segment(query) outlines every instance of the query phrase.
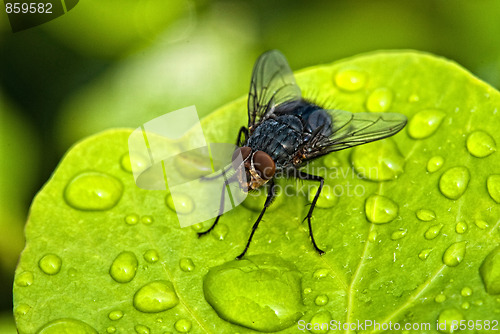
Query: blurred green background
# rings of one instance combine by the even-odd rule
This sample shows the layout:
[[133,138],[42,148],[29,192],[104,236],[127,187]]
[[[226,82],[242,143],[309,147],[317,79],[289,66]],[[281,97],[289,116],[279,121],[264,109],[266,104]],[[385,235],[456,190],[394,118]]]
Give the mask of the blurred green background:
[[0,333],[16,333],[11,313],[12,301],[11,289],[14,269],[24,243],[23,228],[32,198],[49,177],[64,153],[73,143],[86,136],[111,127],[137,127],[156,116],[190,105],[196,105],[201,117],[220,106],[247,93],[253,64],[259,54],[268,49],[277,48],[285,54],[294,70],[351,56],[359,53],[383,49],[414,49],[426,51],[452,59],[495,87],[500,88],[500,0],[415,1],[379,0],[292,1],[128,0],[83,0],[67,14],[45,24],[12,34],[5,10],[0,15],[0,295]]

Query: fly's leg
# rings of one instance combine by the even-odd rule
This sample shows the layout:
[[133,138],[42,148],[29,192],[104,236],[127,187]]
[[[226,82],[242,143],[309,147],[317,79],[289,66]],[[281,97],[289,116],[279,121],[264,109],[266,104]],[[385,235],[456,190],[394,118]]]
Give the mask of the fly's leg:
[[[240,147],[247,141],[248,135],[248,129],[244,126],[242,126],[239,131],[238,134],[236,144],[236,146],[240,146]],[[244,136],[244,141],[241,140],[242,133]]]
[[217,224],[220,218],[223,214],[224,209],[225,195],[226,181],[222,186],[219,213],[211,227],[207,230],[203,232],[199,232],[198,235],[198,237],[200,237],[207,234],[211,232]]
[[240,255],[235,258],[239,260],[244,256],[248,249],[254,234],[266,210],[271,204],[273,200],[276,195],[276,191],[275,184],[273,180],[272,180],[270,181],[269,182],[269,189],[264,207],[261,212],[259,216],[254,224],[252,228],[252,231],[248,240],[246,246],[244,250]]
[[318,247],[315,241],[313,234],[311,223],[311,217],[322,189],[324,184],[324,178],[319,176],[313,175],[308,174],[298,170],[298,178],[304,180],[315,181],[320,182],[320,185],[311,204],[310,208],[306,216],[303,221],[308,220],[309,233],[312,243],[317,252],[322,256],[325,252]]

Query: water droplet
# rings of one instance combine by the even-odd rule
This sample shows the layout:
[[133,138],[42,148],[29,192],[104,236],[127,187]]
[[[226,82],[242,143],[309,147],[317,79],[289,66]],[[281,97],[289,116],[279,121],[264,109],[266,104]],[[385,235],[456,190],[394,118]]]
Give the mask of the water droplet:
[[456,233],[461,234],[465,233],[467,231],[468,227],[468,225],[464,222],[458,222],[455,229]]
[[435,212],[431,210],[427,209],[418,209],[416,213],[417,218],[422,221],[431,221],[435,219],[436,217]]
[[198,223],[193,225],[192,224],[192,229],[197,232],[200,232],[203,228],[203,223]]
[[316,314],[312,317],[310,321],[312,329],[308,330],[312,333],[317,334],[329,333],[329,329],[328,324],[332,321],[332,317],[330,313],[327,311],[323,311]]
[[352,151],[351,157],[351,161],[355,169],[359,176],[374,181],[385,181],[395,179],[404,172],[405,159],[401,154],[393,140],[389,139],[385,139],[365,145],[356,146]]
[[27,314],[31,309],[31,307],[29,305],[22,303],[18,305],[15,308],[14,312],[16,316],[23,316]]
[[462,309],[466,310],[470,308],[470,303],[468,302],[464,302],[464,304],[463,302],[461,306],[462,308]]
[[305,288],[303,292],[305,293],[303,294],[308,294],[312,292],[312,289],[310,288]]
[[461,290],[461,294],[463,297],[467,297],[472,295],[473,291],[470,287],[465,287]]
[[441,312],[438,318],[438,324],[439,332],[446,333],[453,333],[457,330],[454,328],[452,328],[452,324],[460,324],[460,321],[465,319],[462,313],[458,310],[454,308],[449,308],[451,309],[446,309]]
[[440,156],[435,156],[431,158],[430,158],[427,163],[427,171],[431,173],[433,173],[439,170],[444,164],[444,158]]
[[152,216],[146,215],[141,217],[141,222],[144,224],[148,225],[153,223],[154,219]]
[[176,321],[174,326],[177,331],[181,333],[186,333],[190,331],[192,327],[192,324],[190,320],[186,319],[180,319]]
[[139,216],[136,214],[130,214],[125,217],[125,222],[130,225],[134,225],[138,223],[139,219]]
[[395,241],[396,240],[402,239],[407,233],[407,229],[398,229],[400,230],[394,231],[391,235],[391,239]]
[[226,224],[220,223],[216,225],[211,233],[211,234],[216,240],[220,240],[220,241],[224,240],[229,230],[228,226]]
[[458,242],[454,243],[447,248],[443,255],[442,259],[444,264],[450,267],[454,267],[460,264],[464,258],[466,249],[466,245],[465,241],[460,241],[462,242]]
[[424,249],[419,253],[418,257],[423,261],[427,259],[432,251],[432,249]]
[[[338,196],[335,195],[334,188],[329,185],[330,184],[325,184],[319,196],[317,201],[316,206],[320,208],[330,208],[334,206],[338,201]],[[315,196],[319,187],[315,185],[310,187],[308,193],[308,200],[311,204]]]
[[149,283],[145,285],[136,292],[133,298],[133,306],[139,311],[146,313],[155,313],[164,311],[170,309],[178,304],[179,300],[171,282],[162,280],[158,280]]
[[440,233],[443,226],[442,224],[435,224],[437,225],[430,226],[426,231],[424,234],[424,237],[429,240],[435,239]]
[[375,112],[384,112],[388,110],[391,106],[393,98],[393,94],[391,90],[387,88],[381,87],[376,89],[369,95],[366,103],[366,107],[368,111]]
[[24,287],[30,286],[33,282],[34,276],[33,278],[33,273],[29,271],[24,271],[16,276],[15,281],[15,283],[17,286]]
[[353,92],[361,89],[365,86],[367,77],[365,73],[355,69],[345,69],[338,72],[335,76],[335,85],[342,90],[349,92]]
[[127,172],[132,173],[133,172],[131,164],[130,157],[128,153],[124,153],[120,159],[120,164],[123,170]]
[[[258,191],[248,193],[246,199],[242,203],[243,207],[244,207],[255,212],[261,212],[267,197],[267,193],[264,191],[260,191],[256,190]],[[270,212],[276,210],[276,208],[280,207],[283,202],[283,196],[281,196],[281,187],[276,187],[278,188],[277,192],[277,196],[275,198],[274,202],[268,208],[266,212]]]
[[147,159],[142,156],[138,154],[134,154],[131,156],[127,153],[126,153],[121,157],[120,162],[120,164],[123,170],[132,174],[133,170],[141,171],[144,171],[149,163],[148,159]]
[[315,300],[315,304],[319,306],[323,306],[327,304],[329,301],[329,299],[327,295],[318,295]]
[[178,214],[187,214],[191,213],[194,209],[195,205],[193,201],[189,196],[181,194],[176,194],[176,199],[175,204],[174,206],[174,201],[172,196],[173,195],[169,194],[166,197],[166,203],[167,207]]
[[411,94],[408,98],[408,102],[415,103],[413,102],[418,102],[419,100],[419,96],[416,94],[415,93]]
[[498,246],[488,254],[485,259],[481,265],[479,270],[482,278],[483,283],[488,294],[492,295],[496,295],[500,294],[500,246]]
[[477,220],[476,219],[475,224],[479,229],[484,230],[489,227],[488,223],[486,221],[482,220]]
[[143,256],[144,260],[149,263],[154,263],[158,261],[159,259],[159,255],[157,251],[153,249],[150,249],[146,251]]
[[58,273],[59,273],[60,269],[61,269],[62,261],[60,257],[54,254],[47,254],[40,259],[38,265],[39,263],[39,268],[45,273],[49,275],[54,275]]
[[[294,265],[278,257],[268,254],[252,256],[247,256],[241,260],[228,262],[219,266],[211,268],[204,278],[203,286],[205,298],[221,318],[232,323],[263,332],[274,332],[296,325],[302,314],[303,307],[301,292],[301,275]],[[261,291],[257,295],[255,291]]]
[[488,133],[478,130],[480,131],[475,131],[469,134],[467,138],[466,146],[470,154],[474,156],[479,158],[483,158],[488,156],[496,151],[496,145],[494,140]]
[[195,266],[193,262],[190,258],[183,258],[179,260],[179,265],[182,271],[186,272],[190,272],[194,270],[195,268]]
[[150,328],[144,325],[136,325],[134,328],[137,334],[150,334]]
[[434,299],[436,303],[441,303],[445,301],[446,300],[446,296],[445,295],[441,293],[442,294],[438,294],[435,298],[436,299]]
[[426,138],[430,136],[437,130],[446,114],[443,111],[431,109],[421,111],[415,114],[407,126],[409,135],[415,139],[422,139]]
[[128,251],[124,251],[117,256],[113,262],[111,266],[109,271],[110,275],[116,282],[121,283],[126,283],[131,281],[135,276],[137,269],[138,261],[134,253]]
[[472,303],[477,306],[482,306],[483,305],[483,301],[481,300],[477,300]]
[[496,203],[500,203],[500,175],[496,174],[498,175],[490,175],[487,180],[487,186],[488,192],[491,197]]
[[69,268],[68,271],[68,276],[73,278],[77,276],[76,275],[78,274],[78,271],[74,268]]
[[50,322],[43,326],[43,328],[38,331],[37,334],[54,334],[67,333],[90,334],[97,334],[98,332],[93,328],[84,322],[79,320],[65,318],[67,319],[60,319],[54,320]]
[[324,268],[316,270],[313,274],[313,277],[317,279],[324,278],[328,277],[329,275],[329,270],[325,268]]
[[111,320],[115,321],[121,319],[123,316],[124,315],[122,311],[118,310],[113,310],[115,311],[111,311],[108,315],[108,318]]
[[368,236],[368,241],[373,242],[374,242],[378,239],[377,238],[378,235],[376,231],[370,231],[369,235]]
[[439,183],[439,189],[443,195],[450,199],[455,200],[461,197],[466,190],[470,179],[470,174],[468,169],[464,167],[453,167],[444,172],[441,177]]
[[336,168],[340,167],[341,163],[339,159],[334,155],[332,154],[327,154],[323,160],[323,162],[324,166],[328,168]]
[[372,223],[381,224],[388,223],[395,219],[398,214],[398,208],[397,204],[390,199],[384,196],[378,195],[372,195],[368,197],[365,203],[365,211],[367,219]]
[[108,210],[114,207],[122,196],[123,190],[123,185],[119,180],[112,176],[103,173],[95,172],[84,172],[74,177],[68,184],[64,193],[64,197],[67,203],[75,209],[84,210]]
[[112,334],[110,333],[114,333],[116,332],[116,328],[112,326],[111,326],[107,328],[106,331],[106,332]]

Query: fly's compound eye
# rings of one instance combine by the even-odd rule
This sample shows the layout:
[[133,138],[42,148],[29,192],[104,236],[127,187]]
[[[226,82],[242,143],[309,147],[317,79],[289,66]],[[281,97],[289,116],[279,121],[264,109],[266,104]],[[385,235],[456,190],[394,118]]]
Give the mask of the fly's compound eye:
[[262,179],[267,180],[271,179],[275,173],[276,166],[272,158],[266,153],[262,151],[257,151],[253,156],[253,164],[256,171]]
[[[238,160],[238,155],[241,154],[242,161],[245,162],[247,161],[249,156],[250,156],[251,152],[252,151],[250,147],[244,146],[235,150],[232,156],[232,161],[233,167],[234,169],[238,169],[240,166],[241,162],[236,160]],[[240,164],[237,163],[240,162]]]

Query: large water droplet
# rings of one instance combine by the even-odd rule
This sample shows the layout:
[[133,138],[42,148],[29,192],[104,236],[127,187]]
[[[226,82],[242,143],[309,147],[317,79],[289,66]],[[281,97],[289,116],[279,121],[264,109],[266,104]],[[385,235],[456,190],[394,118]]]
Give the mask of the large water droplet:
[[109,313],[108,316],[109,319],[114,321],[118,320],[122,318],[124,314],[123,313],[121,310],[114,310]]
[[84,210],[108,210],[114,207],[122,196],[123,190],[123,185],[119,180],[112,176],[103,173],[95,172],[85,172],[76,176],[70,181],[65,189],[64,196],[67,203],[75,209]]
[[431,173],[433,173],[439,170],[443,166],[444,162],[444,158],[440,156],[435,156],[431,158],[430,158],[427,163],[427,171]]
[[472,295],[473,290],[469,287],[464,287],[461,291],[461,295],[464,297],[468,297]]
[[429,227],[424,234],[424,237],[429,240],[435,239],[440,233],[443,226],[442,224],[437,224]]
[[312,327],[309,331],[312,333],[317,334],[322,334],[327,333],[329,332],[329,328],[328,326],[332,320],[332,318],[331,314],[327,311],[323,311],[316,314],[311,318],[310,322]]
[[[330,184],[325,184],[319,196],[317,201],[316,206],[320,208],[330,208],[334,206],[338,201],[338,197],[335,193],[334,188],[329,185]],[[319,188],[318,186],[310,186],[308,193],[308,200],[311,204]]]
[[327,304],[329,300],[328,296],[326,295],[318,295],[315,300],[315,304],[319,306],[323,306]]
[[378,195],[372,195],[368,197],[365,203],[365,211],[367,219],[371,222],[376,224],[380,224],[389,223],[397,217],[398,213],[398,208],[397,204],[390,199],[384,196]]
[[186,272],[190,272],[194,270],[195,268],[195,266],[193,262],[190,258],[183,258],[179,260],[179,265],[182,271]]
[[432,249],[423,249],[419,254],[419,256],[418,254],[419,259],[423,261],[427,259],[432,251]]
[[353,150],[351,156],[351,161],[356,171],[361,177],[374,181],[385,181],[395,179],[404,172],[405,159],[401,154],[393,140],[389,139],[385,139],[365,145],[356,146]]
[[459,265],[462,262],[465,255],[466,248],[466,244],[465,241],[460,241],[462,242],[457,242],[449,246],[444,253],[442,259],[444,264],[450,267],[454,267]]
[[457,331],[455,328],[452,328],[452,324],[460,324],[460,321],[464,320],[463,314],[458,310],[454,308],[446,309],[441,312],[438,318],[438,324],[437,322],[439,332],[444,333],[453,333]]
[[395,241],[403,238],[407,233],[407,229],[400,229],[396,231],[394,231],[391,235],[391,240],[393,240]]
[[38,331],[37,334],[60,334],[67,333],[90,334],[97,334],[98,332],[93,328],[87,324],[82,321],[74,319],[59,319],[50,322],[43,326],[43,328]]
[[421,111],[415,114],[409,122],[408,127],[408,132],[411,137],[415,139],[422,139],[426,138],[430,136],[437,130],[446,114],[443,111],[431,109]]
[[337,87],[345,91],[352,92],[362,89],[366,83],[366,75],[364,72],[354,69],[345,69],[338,72],[335,76],[334,80]]
[[256,330],[266,332],[272,332],[281,330],[297,324],[298,319],[302,316],[303,307],[301,293],[301,274],[293,265],[275,255],[264,255],[250,256],[238,261],[232,261],[210,269],[204,280],[204,296],[220,317],[227,321]]
[[475,131],[469,134],[467,138],[466,146],[470,154],[474,156],[479,158],[483,158],[488,156],[496,151],[496,145],[494,140],[488,133],[478,130],[480,131]]
[[176,201],[174,206],[174,203],[173,198],[171,194],[166,195],[166,203],[167,207],[178,214],[187,214],[191,213],[194,209],[195,205],[193,201],[189,196],[181,194],[176,194]]
[[157,251],[153,249],[150,249],[146,251],[143,256],[144,260],[149,263],[154,263],[158,261],[159,259],[159,255]]
[[61,269],[62,261],[60,257],[54,254],[47,254],[40,259],[38,264],[39,264],[40,269],[45,273],[49,275],[54,275],[58,273],[59,273],[60,269]]
[[187,333],[191,330],[192,326],[192,324],[190,320],[186,319],[178,319],[174,325],[174,326],[177,331],[181,333]]
[[134,328],[137,334],[150,334],[150,328],[144,325],[139,325],[141,324],[137,325]]
[[465,233],[467,231],[468,227],[468,225],[464,222],[458,222],[456,225],[455,229],[456,233],[461,234]]
[[422,221],[431,221],[435,219],[436,217],[436,216],[435,212],[429,209],[418,209],[416,213],[417,218]]
[[113,262],[110,268],[109,272],[111,277],[117,282],[122,283],[126,283],[131,281],[135,276],[137,269],[138,265],[138,261],[134,253],[128,251],[124,251],[117,256]]
[[147,284],[138,290],[133,297],[133,305],[138,310],[145,313],[155,313],[164,311],[176,306],[179,302],[178,298],[171,282],[162,280],[154,281]]
[[368,111],[375,112],[384,112],[388,110],[391,106],[393,98],[393,94],[391,90],[387,88],[381,87],[376,89],[369,95],[366,103],[366,107]]
[[490,252],[486,257],[479,269],[483,283],[488,294],[493,295],[500,295],[500,246],[498,246]]
[[461,197],[466,190],[470,179],[470,175],[469,170],[465,167],[453,167],[444,172],[441,177],[439,181],[439,189],[443,195],[450,199],[455,200]]
[[15,281],[15,283],[17,286],[24,287],[30,286],[33,282],[34,276],[33,278],[33,273],[29,271],[24,271],[16,276]]
[[496,203],[500,203],[500,175],[496,174],[497,175],[490,175],[487,180],[487,186],[488,192],[491,197]]

